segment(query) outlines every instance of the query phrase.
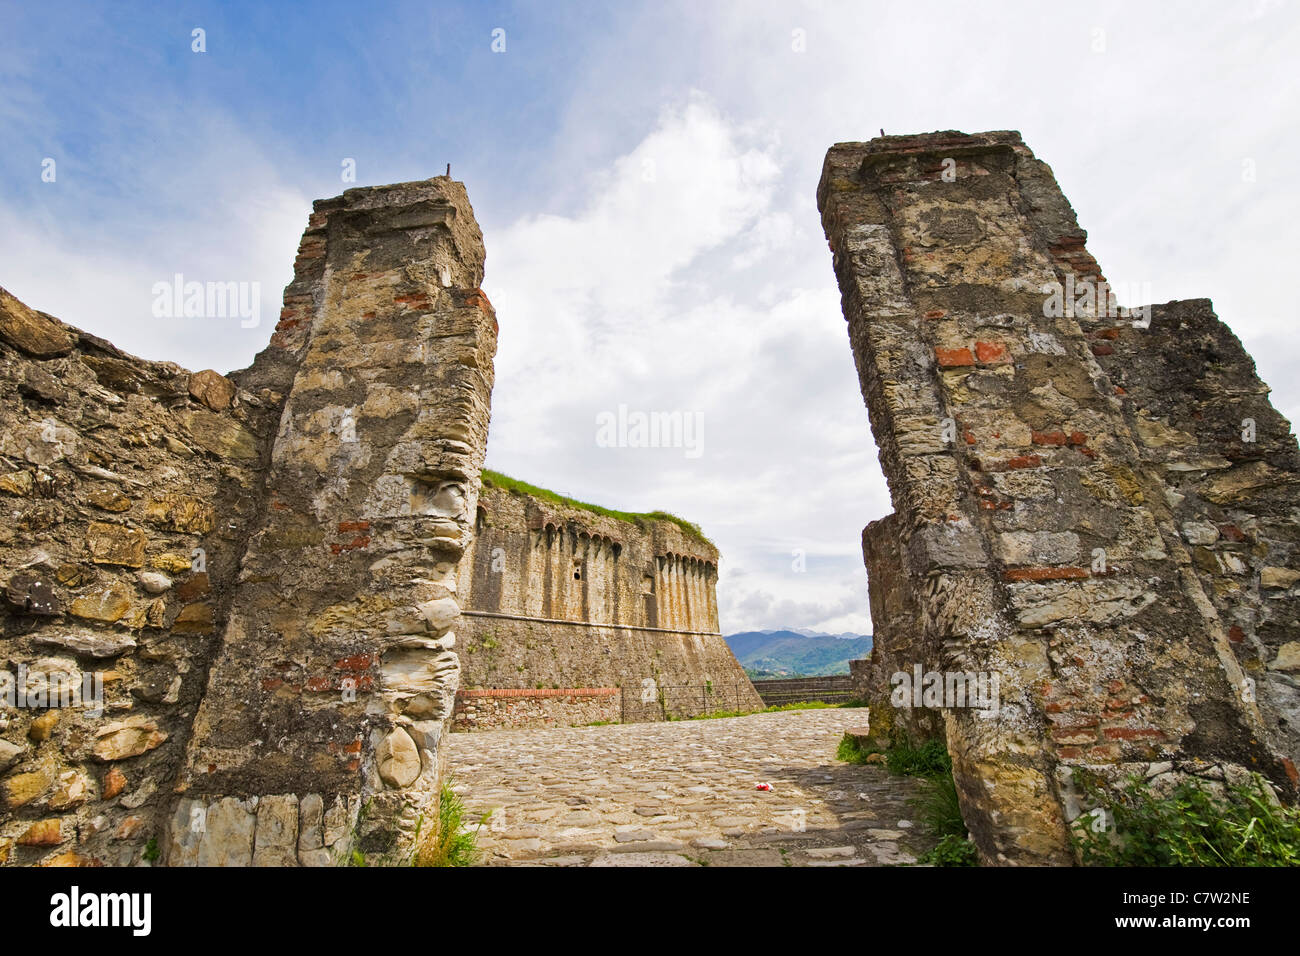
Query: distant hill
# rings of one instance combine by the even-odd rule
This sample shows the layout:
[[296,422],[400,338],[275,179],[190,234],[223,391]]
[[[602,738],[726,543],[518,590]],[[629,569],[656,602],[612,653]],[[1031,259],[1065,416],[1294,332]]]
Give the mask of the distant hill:
[[847,674],[849,659],[865,657],[872,648],[872,637],[848,633],[834,635],[801,629],[742,632],[724,637],[735,656],[752,679]]

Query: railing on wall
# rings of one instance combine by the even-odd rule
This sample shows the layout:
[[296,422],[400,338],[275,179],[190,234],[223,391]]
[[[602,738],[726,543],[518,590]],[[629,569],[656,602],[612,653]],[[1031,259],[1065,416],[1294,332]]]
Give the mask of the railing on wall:
[[853,699],[856,695],[853,678],[849,674],[805,678],[788,678],[753,681],[753,686],[767,706],[778,706],[791,703],[819,701],[829,703],[842,703]]

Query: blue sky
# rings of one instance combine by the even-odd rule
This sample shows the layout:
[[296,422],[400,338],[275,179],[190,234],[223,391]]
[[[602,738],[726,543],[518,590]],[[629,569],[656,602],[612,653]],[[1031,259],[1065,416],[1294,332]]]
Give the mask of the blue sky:
[[[1287,417],[1300,415],[1296,298],[1288,288],[1300,234],[1295,173],[1300,15],[1295,0],[1246,0],[1219,4],[1101,3],[1077,10],[1036,3],[421,3],[43,5],[0,2],[0,284],[27,302],[145,357],[226,371],[247,365],[269,336],[311,200],[340,193],[342,161],[355,159],[358,186],[452,174],[466,183],[487,242],[487,290],[502,323],[488,464],[529,481],[625,510],[668,509],[699,521],[724,552],[719,592],[724,630],[787,626],[869,631],[859,529],[890,510],[856,379],[813,193],[827,146],[887,133],[1018,128],[1039,157],[1051,164],[1110,280],[1149,286],[1156,301],[1207,295],[1246,344]],[[151,286],[179,272],[191,280],[260,282],[264,321],[154,318]],[[704,427],[701,453],[598,445],[595,418],[619,407],[699,415]],[[193,28],[205,30],[206,53],[191,51]],[[56,181],[41,181],[43,159],[56,160]],[[505,30],[505,52],[492,51],[495,29]]]

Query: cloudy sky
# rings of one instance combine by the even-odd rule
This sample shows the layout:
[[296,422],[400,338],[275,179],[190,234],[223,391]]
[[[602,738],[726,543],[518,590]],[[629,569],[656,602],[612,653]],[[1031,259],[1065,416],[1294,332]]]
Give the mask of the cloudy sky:
[[[162,3],[124,8],[0,1],[0,284],[25,301],[141,356],[227,371],[246,366],[267,341],[311,201],[350,187],[451,174],[466,183],[488,246],[486,288],[502,324],[488,465],[524,480],[621,510],[667,509],[699,522],[723,552],[719,595],[724,631],[792,626],[870,632],[859,541],[861,526],[891,510],[852,362],[814,195],[827,146],[886,133],[1015,129],[1054,170],[1110,280],[1149,287],[1155,301],[1207,296],[1247,345],[1286,416],[1300,415],[1300,316],[1288,283],[1300,240],[1297,194],[1300,3],[1290,0],[1184,3],[705,2],[587,3]],[[179,273],[188,280],[260,282],[263,322],[154,317],[152,286]],[[624,411],[680,413],[703,426],[691,448],[607,447],[595,423]]]

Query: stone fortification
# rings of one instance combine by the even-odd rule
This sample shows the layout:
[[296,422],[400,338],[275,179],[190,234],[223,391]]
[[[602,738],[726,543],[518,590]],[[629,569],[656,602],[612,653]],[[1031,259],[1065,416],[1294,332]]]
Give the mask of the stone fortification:
[[[1191,776],[1214,782],[1259,770],[1291,797],[1296,786],[1296,584],[1300,576],[1293,502],[1298,474],[1296,442],[1236,339],[1202,300],[1120,311],[1050,170],[1011,132],[964,135],[952,132],[836,145],[826,158],[818,195],[864,395],[896,512],[863,533],[876,632],[871,664],[872,723],[880,734],[928,735],[943,727],[967,823],[986,861],[1068,862],[1067,824],[1084,810],[1083,776],[1114,785],[1135,773],[1161,787]],[[918,666],[958,689],[955,674],[1000,679],[996,708],[917,694],[906,706],[891,706],[891,678]]]
[[326,864],[358,854],[372,861],[402,856],[435,811],[441,766],[439,741],[458,687],[456,569],[471,539],[488,419],[497,323],[480,287],[485,252],[463,185],[440,179],[357,190],[315,204],[271,343],[248,369],[225,376],[139,360],[0,293],[0,489],[13,514],[0,538],[7,602],[1,647],[7,675],[22,673],[28,690],[59,681],[102,693],[103,713],[69,698],[59,707],[46,697],[0,704],[0,859],[11,863]]
[[[622,698],[634,706],[626,719],[653,719],[666,713],[681,716],[708,710],[758,708],[762,704],[719,631],[716,591],[718,550],[702,536],[665,517],[626,520],[524,492],[491,486],[489,479],[480,497],[472,555],[461,565],[459,585],[469,621],[461,654],[465,688],[635,688]],[[651,699],[642,702],[643,686]]]

